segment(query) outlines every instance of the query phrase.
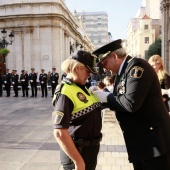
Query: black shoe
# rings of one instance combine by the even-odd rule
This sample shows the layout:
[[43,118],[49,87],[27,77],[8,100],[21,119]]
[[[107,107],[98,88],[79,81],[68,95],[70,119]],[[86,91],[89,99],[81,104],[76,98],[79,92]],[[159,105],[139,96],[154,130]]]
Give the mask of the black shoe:
[[33,95],[29,97],[35,97]]
[[26,96],[21,96],[24,97]]
[[15,95],[15,96],[12,97],[19,97]]
[[43,97],[45,96],[40,96]]
[[10,96],[6,96],[4,97],[8,97]]
[[47,96],[44,97],[47,98]]
[[35,97],[37,97],[36,94]]

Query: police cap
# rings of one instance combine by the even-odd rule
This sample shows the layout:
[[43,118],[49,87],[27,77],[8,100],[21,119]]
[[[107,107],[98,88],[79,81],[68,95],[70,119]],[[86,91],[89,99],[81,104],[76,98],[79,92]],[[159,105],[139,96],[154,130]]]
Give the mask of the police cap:
[[36,69],[32,68],[31,68],[32,71]]
[[80,50],[78,51],[75,52],[75,54],[74,52],[70,58],[74,59],[82,63],[86,66],[89,71],[95,74],[97,73],[96,69],[93,67],[96,67],[95,62],[96,58],[95,60],[95,56],[94,56],[90,53],[86,51]]
[[94,51],[92,54],[97,55],[95,56],[99,57],[99,62],[103,61],[108,55],[109,54],[114,51],[120,48],[122,48],[122,44],[121,46],[122,40],[120,39],[113,41],[108,44],[105,45]]

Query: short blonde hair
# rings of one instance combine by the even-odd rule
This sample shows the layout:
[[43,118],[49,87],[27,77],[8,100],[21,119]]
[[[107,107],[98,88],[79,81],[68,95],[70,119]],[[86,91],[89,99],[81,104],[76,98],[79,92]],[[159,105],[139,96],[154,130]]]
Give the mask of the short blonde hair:
[[66,59],[66,60],[62,62],[61,67],[62,71],[67,74],[72,73],[70,74],[75,74],[75,68],[79,67],[80,66],[86,66],[84,64],[78,61],[71,58],[70,58]]

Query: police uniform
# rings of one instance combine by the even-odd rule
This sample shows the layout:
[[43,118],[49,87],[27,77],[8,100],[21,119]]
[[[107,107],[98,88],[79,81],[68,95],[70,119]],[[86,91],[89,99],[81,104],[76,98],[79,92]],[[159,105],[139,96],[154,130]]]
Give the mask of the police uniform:
[[44,74],[44,69],[42,69],[43,73],[42,73],[39,75],[39,79],[41,87],[42,96],[40,97],[44,97],[44,93],[46,98],[47,96],[47,75],[45,72]]
[[[10,96],[11,86],[11,73],[6,73],[5,75],[4,73],[3,82],[5,87],[6,93],[7,94],[6,97],[9,97]],[[8,69],[7,69],[8,71],[10,70]]]
[[14,97],[18,97],[18,82],[19,76],[20,75],[16,74],[17,70],[13,70],[13,71],[12,75],[11,80],[13,87],[14,93],[15,93]]
[[21,83],[23,96],[21,97],[26,97],[24,96],[28,97],[28,74],[25,74],[25,70],[20,71],[23,73],[20,75],[20,81]]
[[[31,87],[32,95],[31,97],[37,97],[37,74],[33,72],[29,74],[29,79]],[[34,71],[34,68],[30,69],[33,71]]]
[[[169,158],[170,146],[170,117],[163,103],[160,86],[157,75],[154,70],[147,61],[140,58],[132,58],[129,56],[127,56],[122,66],[122,69],[120,69],[115,82],[114,90],[113,94],[108,95],[107,99],[108,105],[111,109],[116,111],[116,116],[122,130],[126,145],[129,158],[129,161],[133,163],[135,170],[142,169],[144,164],[145,164],[152,169],[157,170],[170,170],[170,163],[164,166],[162,162],[170,162]],[[95,54],[102,54],[116,50],[117,49],[112,50],[112,46],[116,48],[121,48],[121,45],[117,45],[113,42],[103,48],[96,50]],[[100,60],[104,60],[107,55],[102,55],[105,57]]]
[[[92,154],[89,156],[95,158],[98,153],[99,149],[99,143],[101,139],[101,105],[97,98],[92,94],[89,92],[85,86],[81,86],[71,82],[71,81],[65,78],[64,79],[64,83],[62,84],[61,93],[57,101],[54,100],[55,106],[55,110],[53,113],[53,118],[54,128],[68,128],[68,130],[74,141],[79,151],[82,155],[84,160],[87,167],[95,167],[97,162],[98,161],[94,159],[93,165],[90,161],[88,153]],[[74,167],[73,163],[69,160],[68,156],[63,152],[61,154],[62,159],[61,161],[64,167],[66,168],[68,163],[68,168],[74,168]],[[91,144],[90,146],[90,142],[91,140]],[[54,98],[55,100],[55,95]]]
[[[52,90],[52,97],[53,97],[56,87],[58,84],[59,74],[55,72],[52,72],[50,75],[51,86]],[[53,68],[51,68],[55,70],[57,69]]]

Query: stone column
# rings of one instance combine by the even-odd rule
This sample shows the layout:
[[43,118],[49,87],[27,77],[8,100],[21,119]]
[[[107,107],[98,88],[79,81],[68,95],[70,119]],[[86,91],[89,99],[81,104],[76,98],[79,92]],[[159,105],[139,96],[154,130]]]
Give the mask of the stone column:
[[162,14],[162,56],[166,70],[170,73],[170,65],[169,67],[170,61],[170,0],[163,0],[161,3],[161,7],[160,7]]

